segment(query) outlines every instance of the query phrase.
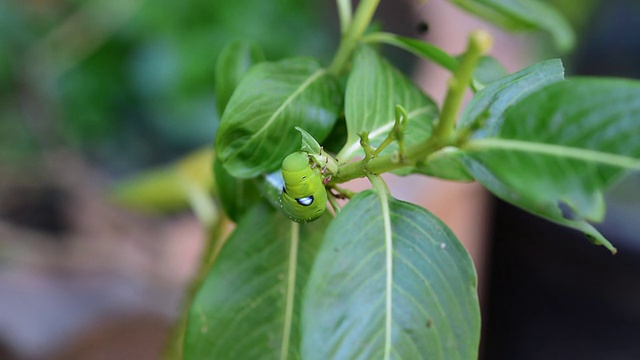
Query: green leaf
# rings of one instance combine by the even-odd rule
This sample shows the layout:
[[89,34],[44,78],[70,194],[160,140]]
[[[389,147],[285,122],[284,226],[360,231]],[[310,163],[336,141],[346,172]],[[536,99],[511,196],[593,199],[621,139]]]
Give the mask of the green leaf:
[[469,255],[450,230],[435,216],[419,206],[389,198],[385,193],[379,195],[371,191],[365,191],[353,198],[329,226],[315,261],[304,298],[302,320],[303,331],[302,354],[304,359],[476,359],[478,351],[480,318],[476,286],[476,274]]
[[528,95],[551,83],[560,81],[564,79],[564,69],[560,60],[555,59],[541,62],[496,81],[487,86],[476,94],[464,110],[460,118],[459,127],[481,127],[476,133],[477,138],[490,136],[500,129],[507,111],[510,107]]
[[328,135],[336,120],[341,104],[341,93],[335,80],[313,59],[301,58],[294,58],[272,63],[262,63],[255,66],[244,76],[230,100],[221,120],[216,139],[216,148],[219,157],[231,175],[242,178],[249,178],[279,168],[284,157],[300,148],[299,137],[296,126],[303,128],[320,141]]
[[452,71],[456,69],[458,65],[458,60],[450,55],[446,52],[433,44],[412,38],[405,37],[390,33],[378,32],[367,35],[363,39],[364,42],[375,43],[382,43],[394,46],[410,52],[418,56],[432,61],[446,69]]
[[[458,66],[459,60],[433,44],[416,39],[401,36],[389,33],[379,32],[367,35],[363,40],[366,43],[382,43],[394,46],[405,50],[425,59],[430,60],[448,70],[453,72]],[[474,72],[474,89],[479,90],[491,82],[507,75],[506,71],[502,65],[494,58],[489,56],[484,56],[480,60]]]
[[214,162],[214,171],[215,183],[217,188],[218,198],[227,216],[234,222],[238,222],[245,212],[258,202],[261,201],[260,193],[256,187],[254,182],[249,180],[236,178],[230,175],[222,165],[222,163],[216,159]]
[[302,142],[300,150],[304,151],[311,154],[318,154],[322,151],[322,147],[314,137],[302,128],[296,127],[296,130],[299,131],[302,137]]
[[252,66],[265,60],[264,55],[261,48],[254,43],[239,40],[227,44],[220,53],[215,68],[215,75],[216,101],[218,113],[221,116],[228,102],[241,79],[248,71]]
[[565,52],[571,49],[575,43],[575,35],[571,27],[565,17],[553,6],[542,1],[534,0],[448,0],[463,9],[473,14],[483,18],[508,30],[516,31],[541,30],[548,32],[552,35],[558,49]]
[[[479,90],[464,110],[459,121],[458,127],[474,130],[474,137],[486,137],[498,131],[503,123],[507,110],[527,95],[551,83],[563,80],[564,69],[560,60],[549,60],[537,64],[495,81],[487,81],[491,77],[484,79],[490,84]],[[466,171],[460,159],[463,153],[453,148],[447,148],[430,156],[425,164],[416,167],[413,172],[456,181],[469,181],[473,179]],[[476,76],[483,72],[482,68],[476,68]],[[492,67],[488,63],[484,66]]]
[[518,102],[507,114],[501,127],[495,131],[495,135],[484,139],[474,139],[462,148],[467,154],[464,161],[468,171],[480,182],[495,194],[503,199],[550,220],[584,231],[597,242],[614,251],[613,246],[585,221],[601,221],[604,215],[603,192],[629,170],[640,169],[640,85],[638,81],[614,79],[576,78],[570,80],[554,83],[532,94]]
[[[431,134],[433,122],[438,115],[435,103],[407,78],[368,46],[362,46],[356,51],[353,62],[353,69],[348,80],[345,98],[345,111],[348,134],[347,141],[337,156],[340,162],[344,163],[355,157],[364,153],[360,145],[360,134],[364,131],[368,132],[372,147],[378,146],[387,136],[395,121],[395,105],[402,105],[408,113],[408,121],[404,139],[406,146],[422,141]],[[397,144],[393,143],[384,150],[382,154],[390,153],[397,148]]]
[[301,295],[305,287],[312,262],[329,219],[328,215],[310,224],[303,225],[292,222],[265,203],[259,203],[247,213],[225,244],[205,281],[196,296],[191,308],[187,331],[185,337],[184,360],[215,359],[300,359],[300,317]]

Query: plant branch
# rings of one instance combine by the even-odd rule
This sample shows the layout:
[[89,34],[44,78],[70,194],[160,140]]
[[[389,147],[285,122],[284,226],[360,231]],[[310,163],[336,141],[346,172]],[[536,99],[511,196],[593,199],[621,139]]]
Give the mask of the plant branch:
[[489,49],[492,43],[492,39],[488,33],[482,31],[478,31],[471,34],[467,49],[449,82],[449,88],[439,122],[435,126],[432,136],[417,144],[407,147],[402,155],[392,154],[381,156],[371,153],[367,153],[367,139],[361,136],[361,144],[367,154],[362,160],[341,166],[329,184],[330,186],[357,178],[372,175],[376,175],[395,170],[403,167],[420,165],[427,161],[428,156],[448,146],[460,146],[460,141],[466,139],[467,134],[462,132],[459,134],[455,132],[455,127],[458,111],[466,90],[470,83],[477,62]]
[[352,21],[349,23],[349,27],[343,34],[339,47],[329,68],[328,72],[333,75],[337,75],[341,73],[349,60],[359,41],[370,22],[380,1],[381,0],[362,0],[358,6]]
[[339,16],[340,23],[341,27],[341,34],[345,34],[350,26],[352,17],[352,7],[351,0],[337,0],[337,5]]
[[414,166],[423,162],[428,156],[444,147],[453,145],[455,140],[445,143],[438,142],[437,138],[432,137],[422,142],[406,148],[403,156],[397,156],[397,154],[392,154],[381,156],[368,160],[366,158],[360,161],[346,164],[340,167],[337,173],[329,184],[330,186],[373,174],[380,174],[408,166]]
[[487,53],[492,44],[492,38],[487,32],[481,31],[474,31],[470,36],[467,48],[458,66],[454,72],[448,83],[449,88],[444,102],[440,118],[434,130],[433,136],[442,139],[447,139],[452,137],[456,125],[457,115],[466,90],[471,82],[474,70],[478,60]]

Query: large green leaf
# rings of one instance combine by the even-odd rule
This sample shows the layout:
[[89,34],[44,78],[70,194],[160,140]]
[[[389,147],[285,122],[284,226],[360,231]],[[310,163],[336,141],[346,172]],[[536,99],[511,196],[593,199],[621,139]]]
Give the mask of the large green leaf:
[[508,111],[501,126],[492,137],[471,140],[463,149],[467,155],[464,160],[468,171],[496,195],[525,209],[559,223],[582,230],[597,242],[606,246],[613,251],[613,247],[594,229],[584,221],[601,221],[604,215],[603,191],[630,169],[640,169],[640,81],[613,79],[576,78],[571,80],[554,83],[521,100]]
[[264,61],[264,55],[260,47],[253,43],[238,40],[230,43],[224,47],[220,54],[216,63],[215,72],[216,103],[219,114],[221,116],[234,91],[241,79],[254,64]]
[[353,198],[330,225],[321,246],[308,283],[303,306],[303,332],[302,353],[304,359],[477,359],[480,327],[480,318],[476,287],[476,275],[470,257],[451,231],[441,221],[421,207],[366,190]]
[[184,359],[202,360],[207,359],[300,359],[300,316],[301,294],[305,287],[312,262],[329,220],[327,216],[313,223],[303,225],[294,223],[265,203],[259,203],[240,221],[235,231],[225,244],[191,306],[184,348]]
[[296,125],[303,128],[320,141],[328,135],[336,120],[341,104],[341,93],[335,80],[313,59],[295,58],[272,63],[262,63],[255,66],[244,76],[230,100],[224,112],[216,138],[216,152],[227,170],[234,176],[244,178],[254,177],[262,173],[273,171],[280,167],[282,159],[299,148],[299,134],[295,129]]
[[519,31],[534,30],[543,30],[548,32],[552,35],[558,49],[565,51],[569,50],[574,46],[575,40],[575,35],[568,22],[560,12],[551,5],[539,0],[449,0],[449,1],[466,10],[493,23],[503,27],[509,30]]
[[460,118],[459,127],[481,125],[481,129],[474,135],[483,137],[490,136],[500,129],[508,108],[533,92],[547,85],[564,79],[564,69],[561,61],[556,59],[541,62],[526,68],[492,83],[478,92],[466,107]]
[[[216,100],[218,113],[222,115],[230,98],[243,77],[252,66],[265,60],[261,48],[252,42],[238,40],[230,43],[221,51],[216,64]],[[225,169],[221,161],[215,159],[214,168],[215,183],[218,190],[218,198],[228,217],[236,223],[245,212],[261,199],[253,181],[234,177]]]
[[[362,46],[356,51],[353,62],[353,69],[348,80],[345,98],[345,111],[348,133],[347,142],[337,156],[340,162],[346,162],[356,156],[363,155],[359,137],[362,132],[368,132],[371,143],[375,147],[384,140],[394,125],[396,104],[404,107],[408,114],[408,123],[405,133],[405,143],[410,145],[422,141],[430,135],[433,121],[438,116],[436,104],[405,76],[396,69],[373,50],[366,46]],[[384,154],[398,148],[395,142],[382,153]]]
[[[471,128],[475,130],[474,137],[486,137],[497,132],[501,127],[508,109],[529,94],[551,83],[563,80],[564,70],[560,60],[550,60],[542,62],[500,79],[491,82],[477,93],[464,110],[458,124],[460,128]],[[465,154],[456,148],[448,147],[430,156],[425,164],[415,168],[413,172],[420,173],[445,179],[459,181],[469,181],[473,179],[464,168],[460,158]]]

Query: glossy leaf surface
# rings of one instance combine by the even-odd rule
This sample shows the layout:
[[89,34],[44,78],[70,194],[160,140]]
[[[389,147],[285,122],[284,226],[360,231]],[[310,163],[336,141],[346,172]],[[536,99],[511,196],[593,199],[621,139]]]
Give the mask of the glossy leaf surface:
[[365,191],[353,198],[329,226],[312,271],[303,304],[303,358],[308,359],[477,359],[480,323],[475,271],[468,254],[450,230],[432,214],[418,206],[379,195],[372,191]]
[[[560,60],[549,60],[529,67],[515,73],[493,81],[484,80],[489,84],[476,93],[463,112],[458,124],[458,128],[474,128],[474,137],[486,137],[498,131],[502,125],[506,113],[509,108],[527,95],[551,83],[563,80],[564,69]],[[434,154],[428,158],[426,164],[416,167],[413,172],[456,181],[469,181],[473,179],[464,168],[461,159],[462,152],[455,148],[446,148]],[[491,63],[490,57],[483,61]],[[477,68],[476,73],[480,73]]]
[[305,287],[311,265],[328,221],[327,217],[306,225],[295,224],[265,203],[259,203],[245,215],[223,247],[192,305],[185,340],[184,359],[299,359],[301,294]]
[[507,113],[501,126],[494,130],[495,135],[469,142],[463,149],[468,155],[464,160],[470,173],[496,195],[527,210],[551,220],[583,231],[597,242],[606,246],[613,251],[613,247],[594,229],[586,221],[601,221],[604,215],[603,191],[629,170],[640,169],[640,82],[615,79],[578,78],[554,83],[521,100]]
[[506,111],[520,100],[535,91],[547,85],[564,79],[564,69],[561,61],[556,59],[540,62],[496,81],[487,86],[477,93],[464,110],[459,121],[459,127],[476,126],[481,126],[480,130],[474,136],[483,137],[489,136],[499,130],[506,115]]
[[[345,99],[345,110],[348,133],[347,142],[337,156],[339,162],[346,162],[356,156],[363,155],[359,136],[364,131],[368,132],[371,143],[374,147],[380,144],[387,136],[394,125],[396,104],[405,108],[409,118],[405,134],[405,144],[409,145],[428,138],[432,129],[432,123],[437,116],[437,108],[434,102],[422,92],[419,88],[372,49],[366,46],[362,46],[357,50],[353,62],[353,69],[348,81]],[[397,144],[393,143],[382,152],[385,154],[397,149]]]
[[241,81],[225,109],[216,138],[216,148],[219,158],[231,175],[243,178],[253,177],[279,168],[282,160],[287,155],[299,149],[299,134],[295,129],[296,125],[303,128],[321,142],[329,133],[337,118],[341,103],[341,96],[337,83],[315,60],[306,58],[294,58],[272,63],[262,63],[253,67]]

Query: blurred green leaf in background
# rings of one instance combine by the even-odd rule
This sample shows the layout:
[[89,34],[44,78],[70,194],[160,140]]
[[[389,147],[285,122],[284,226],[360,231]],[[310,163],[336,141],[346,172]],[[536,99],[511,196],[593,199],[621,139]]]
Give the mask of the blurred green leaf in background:
[[262,45],[267,59],[276,59],[295,54],[309,55],[328,60],[334,35],[318,31],[331,12],[322,2],[290,0],[265,1],[249,0],[240,2],[228,0],[213,1],[191,0],[178,2],[165,0],[146,1],[136,0],[63,0],[52,2],[8,0],[0,3],[0,112],[0,146],[13,152],[3,152],[2,161],[32,156],[50,147],[69,146],[98,161],[114,174],[130,172],[140,167],[163,163],[199,146],[212,143],[218,123],[214,90],[216,58],[224,45],[234,39],[250,39]]

